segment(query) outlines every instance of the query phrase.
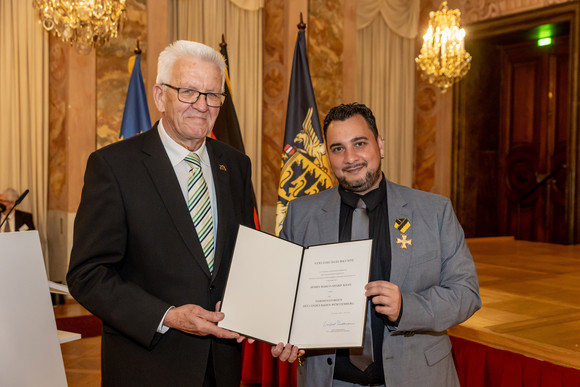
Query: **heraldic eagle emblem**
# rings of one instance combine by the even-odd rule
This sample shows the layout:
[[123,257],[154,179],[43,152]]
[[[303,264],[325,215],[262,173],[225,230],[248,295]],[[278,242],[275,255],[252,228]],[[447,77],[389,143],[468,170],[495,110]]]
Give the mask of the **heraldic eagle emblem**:
[[282,227],[289,201],[301,196],[317,193],[333,186],[334,183],[324,145],[317,135],[312,124],[313,109],[311,106],[307,111],[305,118],[302,123],[302,128],[295,137],[292,144],[285,144],[284,148],[278,193],[277,212],[277,219],[283,219],[276,226],[276,235],[278,235]]

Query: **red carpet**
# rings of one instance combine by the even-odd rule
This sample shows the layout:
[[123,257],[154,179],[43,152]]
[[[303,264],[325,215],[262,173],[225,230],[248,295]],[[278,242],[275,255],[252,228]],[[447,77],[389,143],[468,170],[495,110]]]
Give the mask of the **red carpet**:
[[102,328],[102,321],[96,317],[91,315],[92,316],[82,316],[61,318],[57,318],[56,321],[57,329],[70,332],[79,333],[81,334],[83,338],[89,337],[100,336]]

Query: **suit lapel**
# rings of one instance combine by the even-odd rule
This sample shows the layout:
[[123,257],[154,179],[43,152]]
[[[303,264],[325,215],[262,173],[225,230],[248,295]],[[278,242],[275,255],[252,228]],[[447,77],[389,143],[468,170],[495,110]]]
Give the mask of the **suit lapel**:
[[212,172],[216,195],[216,201],[218,213],[218,225],[215,252],[213,276],[215,276],[219,269],[222,259],[223,251],[228,233],[227,227],[230,223],[227,218],[229,215],[234,213],[232,202],[229,197],[233,192],[231,188],[229,172],[230,171],[229,164],[224,155],[214,147],[213,140],[208,138],[206,141],[206,145],[212,168]]
[[405,218],[410,222],[411,226],[405,233],[407,240],[413,240],[413,213],[405,199],[399,193],[395,185],[387,180],[387,197],[389,222],[388,226],[390,231],[391,249],[391,273],[389,282],[395,283],[400,286],[403,282],[408,270],[413,252],[413,246],[408,244],[406,249],[402,248],[402,243],[397,244],[397,240],[402,238],[402,233],[394,226],[397,218]]
[[152,129],[143,134],[143,151],[150,156],[144,159],[143,163],[148,172],[157,191],[177,230],[194,258],[199,264],[208,277],[211,275],[200,243],[194,226],[173,168],[158,134],[157,123]]
[[337,187],[334,186],[332,195],[322,207],[320,216],[314,218],[320,220],[317,228],[319,231],[319,241],[325,241],[325,243],[334,243],[339,241],[340,206],[341,200]]

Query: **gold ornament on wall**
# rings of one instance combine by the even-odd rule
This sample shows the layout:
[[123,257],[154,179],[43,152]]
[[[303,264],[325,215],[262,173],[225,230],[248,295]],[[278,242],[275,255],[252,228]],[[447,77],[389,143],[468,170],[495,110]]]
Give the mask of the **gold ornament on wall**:
[[465,29],[460,28],[460,13],[459,9],[449,10],[447,6],[447,1],[443,1],[438,11],[430,13],[429,27],[423,38],[423,43],[420,54],[415,60],[418,68],[421,72],[421,76],[430,83],[440,88],[443,93],[454,83],[462,79],[470,69],[472,57],[464,48]]
[[88,54],[93,47],[97,48],[108,42],[112,38],[117,37],[125,17],[126,0],[33,0],[33,6],[38,11],[40,22],[45,30],[51,32],[63,41],[71,44],[79,53]]

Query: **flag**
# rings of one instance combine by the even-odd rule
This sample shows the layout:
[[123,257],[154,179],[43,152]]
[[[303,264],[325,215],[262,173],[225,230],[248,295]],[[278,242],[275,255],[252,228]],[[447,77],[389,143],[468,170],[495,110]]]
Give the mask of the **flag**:
[[317,193],[333,186],[334,184],[325,148],[309,70],[304,29],[299,29],[294,54],[291,76],[286,119],[284,143],[282,155],[282,165],[278,190],[278,198],[276,216],[276,235],[278,235],[282,227],[286,214],[288,203],[295,198],[306,195]]
[[227,45],[223,40],[220,46],[220,54],[224,57],[226,65],[225,72],[225,78],[226,86],[224,90],[226,97],[221,107],[212,132],[212,138],[215,138],[228,144],[240,151],[240,152],[245,153],[240,127],[236,112],[233,104],[231,84],[229,74],[229,66],[227,50]]
[[[224,90],[226,97],[221,107],[217,118],[211,133],[211,137],[226,143],[235,148],[242,153],[245,153],[241,131],[233,102],[229,72],[229,66],[227,50],[227,45],[222,34],[222,43],[220,43],[220,53],[224,58],[226,66],[225,69],[225,80],[226,84]],[[254,221],[256,229],[260,229],[260,225],[255,195],[252,191],[253,196],[254,210]]]
[[128,138],[140,133],[148,130],[151,126],[150,118],[145,90],[140,65],[140,55],[136,55],[135,60],[131,74],[123,115],[119,138],[120,140]]
[[[223,103],[213,128],[211,135],[212,138],[217,139],[226,143],[243,153],[245,153],[241,131],[233,102],[232,91],[229,73],[229,64],[227,50],[227,45],[222,34],[222,42],[220,45],[220,52],[224,59],[226,64],[225,73],[225,90],[226,98]],[[250,344],[244,341],[242,355],[242,384],[251,384],[260,383],[263,387],[272,386],[262,378],[264,376],[268,379],[273,378],[275,365],[276,360],[271,355],[271,344],[257,342]],[[254,220],[256,229],[260,230],[260,224],[257,209],[255,194],[253,198],[254,206]]]
[[[332,186],[333,182],[325,149],[312,86],[306,52],[306,46],[304,30],[300,28],[296,43],[291,76],[282,160],[282,164],[276,220],[276,236],[280,232],[286,213],[287,205],[293,198],[321,191]],[[281,387],[295,387],[297,383],[296,371],[297,361],[291,364],[271,358],[271,344],[257,342],[251,345],[245,344],[243,358],[242,380],[244,384],[260,384],[264,387],[276,386]]]

